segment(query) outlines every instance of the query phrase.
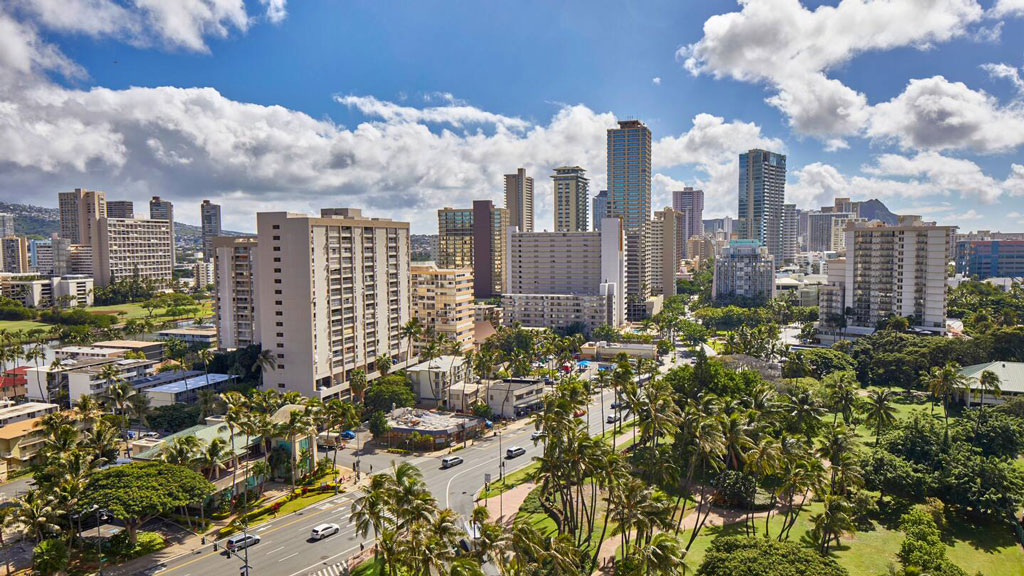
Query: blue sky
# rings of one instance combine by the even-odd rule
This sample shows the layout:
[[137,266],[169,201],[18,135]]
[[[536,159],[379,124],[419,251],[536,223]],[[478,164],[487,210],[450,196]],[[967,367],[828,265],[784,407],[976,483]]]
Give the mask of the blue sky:
[[589,169],[596,194],[604,175],[603,131],[617,119],[637,117],[649,125],[655,140],[655,207],[666,204],[671,188],[700,185],[708,192],[708,216],[735,214],[735,156],[756,145],[782,150],[789,156],[789,198],[805,209],[828,203],[833,195],[883,199],[893,210],[918,213],[968,229],[1023,229],[1024,209],[1024,1],[931,0],[815,2],[784,0],[641,2],[343,2],[335,0],[184,0],[162,10],[143,0],[26,0],[16,7],[0,3],[0,81],[0,199],[53,206],[59,190],[86,186],[141,203],[155,193],[172,199],[182,220],[198,221],[198,202],[207,197],[223,203],[227,227],[251,231],[256,210],[313,211],[328,205],[357,205],[372,214],[410,220],[415,232],[434,232],[434,210],[480,197],[501,199],[501,174],[524,164],[538,180],[538,225],[550,228],[550,168],[566,162]]

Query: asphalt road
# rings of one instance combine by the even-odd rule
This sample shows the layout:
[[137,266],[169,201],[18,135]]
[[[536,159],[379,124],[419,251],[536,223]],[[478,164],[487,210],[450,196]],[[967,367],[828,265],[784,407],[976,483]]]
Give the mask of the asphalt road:
[[[249,548],[248,561],[251,575],[296,576],[337,576],[340,572],[340,565],[359,550],[360,539],[349,522],[350,505],[359,493],[339,495],[298,513],[280,518],[256,527],[252,532],[261,536],[261,542]],[[441,457],[407,457],[422,470],[426,484],[442,507],[450,507],[464,517],[468,517],[474,505],[474,497],[484,483],[484,475],[490,473],[494,481],[499,478],[499,465],[504,461],[506,475],[528,465],[533,457],[541,455],[543,447],[529,440],[534,428],[526,424],[502,432],[500,438],[492,433],[457,453],[466,460],[463,464],[448,470],[441,470]],[[239,574],[242,563],[239,559],[227,556],[223,551],[215,552],[208,545],[198,553],[180,557],[150,571],[165,576],[197,576],[211,574]],[[587,415],[591,434],[600,434],[606,427],[601,418],[601,401],[608,415],[614,392],[608,389],[594,396]],[[361,465],[366,472],[372,464],[374,474],[388,470],[393,462],[399,462],[404,458],[382,452],[360,454]],[[341,527],[340,533],[318,542],[309,540],[312,527],[323,522],[333,522]],[[516,445],[524,447],[527,453],[509,461],[504,458],[506,449]],[[350,466],[356,457],[352,449],[343,449],[337,460]],[[364,542],[368,547],[373,541],[370,533]]]

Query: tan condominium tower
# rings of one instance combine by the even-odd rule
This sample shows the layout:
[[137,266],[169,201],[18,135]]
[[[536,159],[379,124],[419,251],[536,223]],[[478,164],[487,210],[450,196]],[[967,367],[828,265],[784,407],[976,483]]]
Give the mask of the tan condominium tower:
[[[472,349],[474,344],[474,314],[473,273],[471,268],[445,269],[427,264],[411,266],[412,284],[412,317],[419,319],[426,331],[430,331],[455,343],[464,351]],[[414,349],[418,354],[424,347],[424,342],[414,342]]]
[[104,287],[113,282],[132,277],[151,280],[160,285],[168,285],[172,279],[172,264],[171,223],[166,221],[125,218],[104,218],[99,219],[96,225],[99,231],[93,238],[92,247],[93,269],[96,286]]
[[99,219],[107,216],[106,201],[105,193],[101,191],[94,191],[78,188],[72,192],[59,192],[60,237],[69,240],[73,244],[87,245],[92,244],[93,238],[96,233],[96,224]]
[[564,166],[555,168],[555,172],[552,176],[554,192],[555,216],[555,231],[578,231],[582,232],[588,230],[589,187],[589,181],[585,176],[585,170],[578,166]]
[[212,242],[213,238],[221,235],[222,230],[221,225],[221,205],[211,203],[209,200],[203,200],[201,207],[201,230],[204,255],[204,259],[208,260],[212,259],[212,253],[213,249]]
[[[149,203],[150,219],[155,220],[165,220],[171,222],[172,247],[176,245],[173,224],[174,219],[173,206],[171,201],[162,199],[158,196],[153,196]],[[177,261],[172,249],[172,264]]]
[[215,237],[213,241],[215,300],[215,314],[217,329],[218,346],[222,349],[234,349],[260,343],[260,336],[257,312],[257,239],[252,237]]
[[264,372],[263,387],[322,399],[350,397],[349,383],[355,370],[362,370],[370,380],[379,376],[378,358],[388,358],[393,370],[409,365],[407,342],[401,338],[400,329],[411,317],[410,240],[409,223],[362,216],[360,209],[323,209],[320,216],[279,212],[257,214],[257,291],[259,331],[263,349],[274,354],[276,369]]
[[534,181],[532,177],[527,176],[525,168],[519,168],[515,174],[506,174],[504,187],[505,199],[505,206],[509,213],[510,226],[516,226],[520,231],[529,232],[534,231]]
[[500,296],[503,286],[507,231],[509,225],[509,213],[505,208],[496,208],[490,200],[475,200],[472,208],[458,209],[448,207],[438,210],[438,245],[437,266],[444,268],[472,268],[475,298],[483,299]]

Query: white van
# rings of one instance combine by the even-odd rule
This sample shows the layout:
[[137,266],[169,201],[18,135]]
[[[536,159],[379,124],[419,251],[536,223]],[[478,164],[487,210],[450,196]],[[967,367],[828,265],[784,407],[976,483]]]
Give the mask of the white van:
[[449,456],[442,459],[442,469],[448,469],[463,463],[464,461],[462,457],[456,456]]
[[229,551],[240,550],[256,544],[260,542],[260,536],[253,534],[240,534],[229,538],[226,544],[226,549]]
[[513,446],[506,450],[506,459],[512,459],[525,454],[526,452],[525,448],[518,446]]

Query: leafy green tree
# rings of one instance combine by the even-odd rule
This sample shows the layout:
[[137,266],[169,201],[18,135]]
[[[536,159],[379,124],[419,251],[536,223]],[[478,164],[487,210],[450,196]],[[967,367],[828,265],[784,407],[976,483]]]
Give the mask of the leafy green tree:
[[364,401],[367,410],[389,412],[395,407],[409,407],[415,404],[415,395],[408,384],[405,377],[399,374],[380,377],[372,382],[367,390]]
[[914,508],[900,518],[900,528],[906,535],[897,555],[907,576],[914,574],[933,574],[937,576],[966,576],[966,572],[953,564],[946,556],[946,549],[935,521],[928,512],[920,508]]
[[712,543],[696,573],[700,576],[803,576],[812,574],[818,576],[848,576],[848,572],[832,558],[816,554],[809,549],[791,542],[778,542],[774,540],[757,537],[728,536],[716,538]]
[[941,493],[943,501],[969,516],[1006,521],[1012,523],[1016,521],[1016,515],[1024,503],[1024,472],[1012,463],[1001,459],[984,457],[979,450],[961,442],[953,446],[944,463]]
[[[851,371],[855,370],[856,364],[851,356],[833,348],[815,348],[815,349],[795,351],[791,353],[783,367],[783,376],[789,378],[808,376],[812,376],[820,380],[832,373]],[[801,366],[806,370],[800,370]]]
[[385,413],[380,411],[376,411],[371,414],[368,423],[368,428],[374,438],[380,438],[387,434],[390,428]]
[[115,517],[124,522],[129,534],[129,542],[134,547],[137,542],[137,529],[152,517],[179,507],[200,502],[213,492],[214,486],[197,472],[181,466],[159,462],[142,462],[129,464],[98,471],[89,480],[82,501],[84,509],[98,507],[106,509]]
[[930,475],[926,472],[919,472],[915,467],[905,460],[884,450],[875,449],[861,462],[865,487],[869,490],[879,491],[881,498],[887,495],[903,499],[920,500],[925,496],[929,488],[933,483]]
[[34,570],[42,576],[53,576],[64,573],[68,568],[70,557],[69,551],[64,541],[57,538],[52,538],[40,542],[33,550],[32,565]]

